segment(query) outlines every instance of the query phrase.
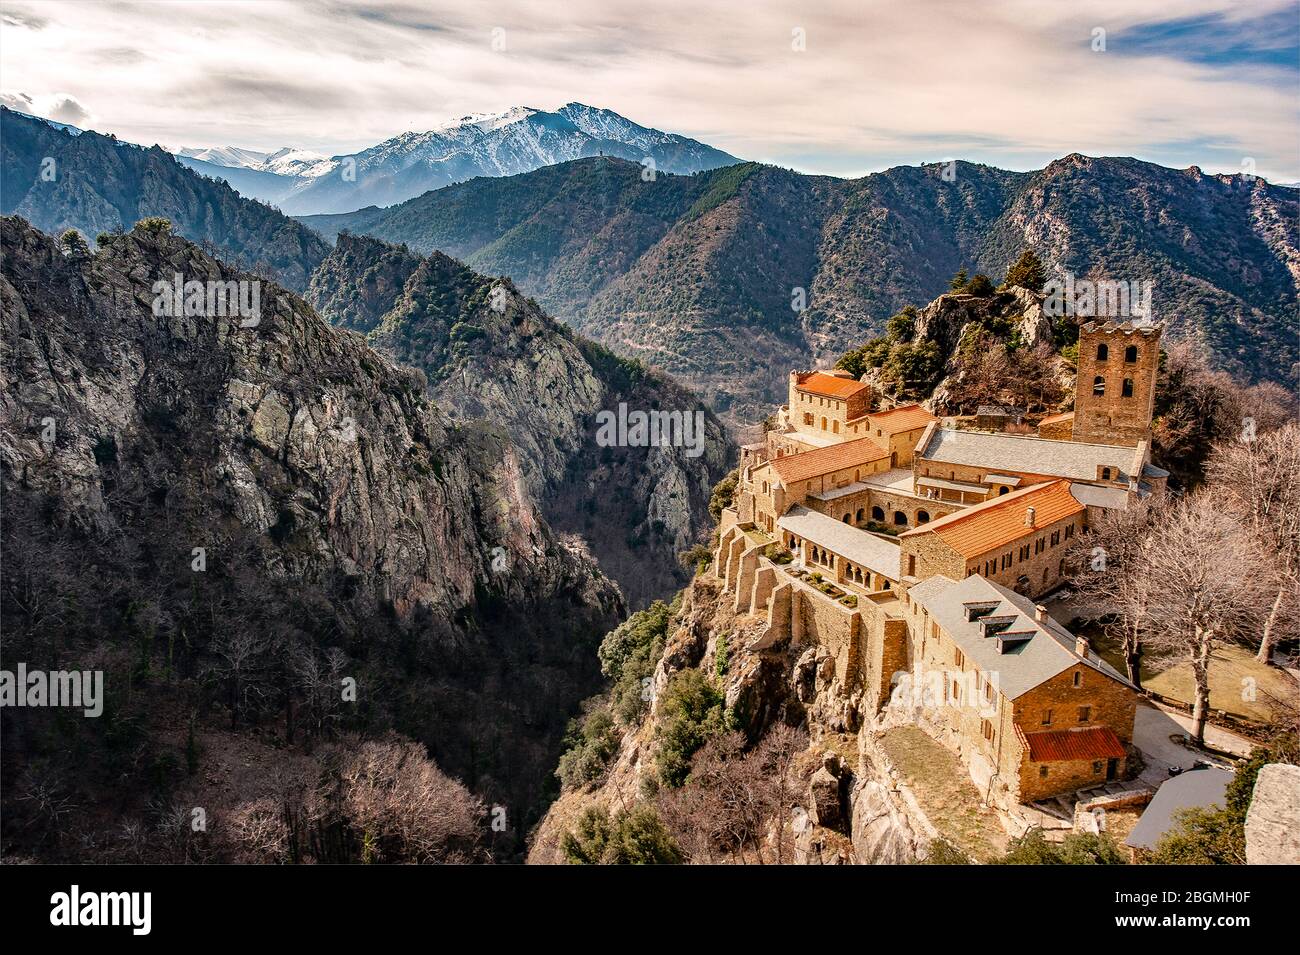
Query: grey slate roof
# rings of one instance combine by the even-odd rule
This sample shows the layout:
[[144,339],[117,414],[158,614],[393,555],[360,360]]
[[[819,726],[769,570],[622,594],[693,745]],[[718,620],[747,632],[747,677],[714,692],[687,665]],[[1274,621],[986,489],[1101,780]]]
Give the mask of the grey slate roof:
[[[908,593],[910,599],[919,602],[940,627],[951,636],[974,666],[986,674],[997,674],[997,688],[1009,699],[1014,699],[1080,662],[1129,686],[1126,679],[1091,651],[1086,658],[1076,655],[1074,635],[1049,615],[1042,623],[1034,619],[1036,606],[1034,602],[979,575],[973,575],[959,582],[943,576],[934,576],[912,586]],[[982,635],[979,621],[967,621],[964,604],[993,605],[987,616],[1012,618],[1008,631],[1033,633],[1031,638],[1000,653],[997,638]]]
[[900,572],[900,546],[857,528],[797,504],[777,520],[778,526],[797,536],[827,549],[858,565],[897,582]]
[[1080,480],[1096,481],[1099,465],[1116,469],[1122,481],[1127,481],[1134,463],[1136,448],[1062,441],[1026,436],[936,428],[919,457],[929,461],[985,468],[995,472],[1010,470]]
[[1075,483],[1071,483],[1070,487],[1071,493],[1079,502],[1087,506],[1095,506],[1109,509],[1124,510],[1128,508],[1128,492],[1123,488],[1108,487]]
[[1155,847],[1161,836],[1176,824],[1174,815],[1177,810],[1194,807],[1224,806],[1225,789],[1235,773],[1221,769],[1208,767],[1188,770],[1162,784],[1125,841],[1129,847],[1150,849]]

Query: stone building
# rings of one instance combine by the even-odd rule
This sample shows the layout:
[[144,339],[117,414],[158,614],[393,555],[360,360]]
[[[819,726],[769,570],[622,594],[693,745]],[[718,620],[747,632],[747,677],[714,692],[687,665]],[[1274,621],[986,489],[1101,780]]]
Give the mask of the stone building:
[[[1037,436],[947,429],[920,405],[873,409],[873,389],[838,372],[792,372],[788,401],[760,441],[743,446],[735,502],[723,511],[714,570],[740,612],[766,618],[763,648],[784,640],[834,661],[833,678],[844,699],[861,700],[860,719],[894,712],[895,684],[957,673],[953,702],[923,708],[917,724],[961,752],[978,783],[997,798],[1028,801],[1103,783],[1124,772],[1137,696],[1125,680],[1034,603],[1066,578],[1066,550],[1106,509],[1127,507],[1142,496],[1163,493],[1168,474],[1150,462],[1149,401],[1123,404],[1153,387],[1159,333],[1104,325],[1085,329],[1080,343],[1093,357],[1084,363],[1107,380],[1102,393],[1076,396],[1085,428],[1076,434],[1074,412],[1044,420]],[[1115,440],[1097,432],[1102,414],[1120,429]]]
[[1128,681],[1032,601],[977,575],[958,581],[937,575],[915,585],[903,595],[904,616],[909,623],[910,674],[894,701],[920,710],[920,719],[933,735],[959,752],[981,791],[1001,790],[1011,801],[1028,802],[1118,779],[1126,772],[1127,745],[1132,739],[1138,694]]
[[1057,588],[1067,575],[1066,553],[1076,535],[1084,532],[1087,507],[1076,498],[1068,481],[1059,480],[1024,488],[953,513],[902,534],[899,539],[904,584],[940,575],[959,580],[976,574],[1031,597],[1045,594]]
[[1106,445],[1051,440],[1040,437],[942,428],[936,424],[926,429],[918,443],[914,467],[916,492],[936,499],[964,504],[975,504],[1018,488],[1062,478],[1103,489],[1093,496],[1098,506],[1125,507],[1133,498],[1164,492],[1169,472],[1150,464],[1150,443],[1144,440],[1133,446]]
[[1090,322],[1080,328],[1074,407],[1072,412],[1052,416],[1039,423],[1039,434],[1042,438],[1134,447],[1149,440],[1159,365],[1161,325],[1139,326],[1132,323]]
[[874,394],[870,386],[856,380],[847,372],[833,371],[791,372],[789,381],[788,412],[789,423],[800,435],[829,439],[846,434],[847,422],[864,417],[871,406]]

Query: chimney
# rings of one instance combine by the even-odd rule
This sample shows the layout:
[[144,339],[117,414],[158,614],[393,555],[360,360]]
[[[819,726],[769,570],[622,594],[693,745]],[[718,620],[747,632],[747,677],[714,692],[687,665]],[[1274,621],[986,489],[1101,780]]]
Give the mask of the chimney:
[[1082,636],[1076,636],[1075,641],[1075,651],[1078,656],[1087,659],[1090,648],[1090,644],[1087,638]]
[[1032,528],[1036,526],[1035,522],[1036,520],[1036,512],[1034,507],[1031,506],[1026,509],[1025,526]]
[[1047,620],[1048,614],[1046,607],[1042,605],[1035,605],[1034,621],[1041,623]]

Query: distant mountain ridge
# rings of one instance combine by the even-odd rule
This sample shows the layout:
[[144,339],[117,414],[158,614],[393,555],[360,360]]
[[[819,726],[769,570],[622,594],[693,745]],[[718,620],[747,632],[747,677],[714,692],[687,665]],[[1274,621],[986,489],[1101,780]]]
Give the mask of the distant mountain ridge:
[[68,229],[80,230],[93,242],[98,234],[128,228],[143,217],[160,216],[170,219],[177,234],[210,246],[212,251],[242,268],[266,270],[290,290],[303,291],[312,271],[328,252],[328,246],[312,231],[270,207],[244,197],[230,184],[194,173],[157,145],[148,148],[1,108],[0,121],[0,214],[19,214],[38,228],[56,235]]
[[1269,379],[1295,386],[1297,297],[1300,292],[1300,195],[1262,180],[1171,169],[1128,158],[1095,158],[1072,154],[1034,172],[1013,172],[970,163],[897,167],[849,181],[749,163],[683,177],[661,174],[647,182],[638,165],[610,157],[578,160],[502,179],[480,179],[438,190],[390,208],[366,208],[344,215],[301,218],[328,238],[344,228],[426,252],[439,249],[488,274],[509,275],[548,310],[620,354],[637,357],[674,375],[734,422],[758,420],[784,398],[788,369],[829,362],[881,331],[887,318],[907,305],[922,306],[940,294],[961,267],[1000,278],[1024,247],[1034,247],[1052,274],[1153,282],[1156,319],[1167,322],[1173,334],[1202,339],[1218,365],[1246,379]]
[[[740,162],[736,157],[687,137],[642,126],[614,112],[574,102],[552,112],[524,107],[460,117],[423,132],[405,132],[357,153],[328,157],[287,147],[272,154],[233,146],[178,150],[181,161],[204,173],[228,178],[232,186],[241,181],[251,196],[272,202],[292,214],[348,212],[369,204],[392,205],[436,188],[482,176],[510,176],[567,160],[604,154],[640,162],[651,159],[657,171],[687,174]],[[272,175],[277,178],[250,178],[245,171]]]

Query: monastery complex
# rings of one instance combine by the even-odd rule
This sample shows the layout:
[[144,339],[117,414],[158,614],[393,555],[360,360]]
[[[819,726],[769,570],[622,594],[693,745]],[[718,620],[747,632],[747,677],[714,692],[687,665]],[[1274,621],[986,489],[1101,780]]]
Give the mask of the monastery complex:
[[761,442],[743,447],[734,504],[724,511],[713,569],[740,611],[766,616],[765,646],[784,640],[823,647],[835,661],[834,681],[864,702],[863,712],[906,717],[959,754],[978,787],[1001,804],[1028,802],[1115,782],[1125,773],[1138,696],[1128,680],[1061,625],[1038,603],[1071,575],[1070,549],[1106,509],[1124,509],[1148,495],[1164,494],[1168,473],[1150,462],[1150,437],[1161,328],[1089,323],[1081,328],[1074,410],[1043,419],[1036,435],[949,427],[918,405],[885,408],[871,387],[838,371],[792,372],[787,401]]

